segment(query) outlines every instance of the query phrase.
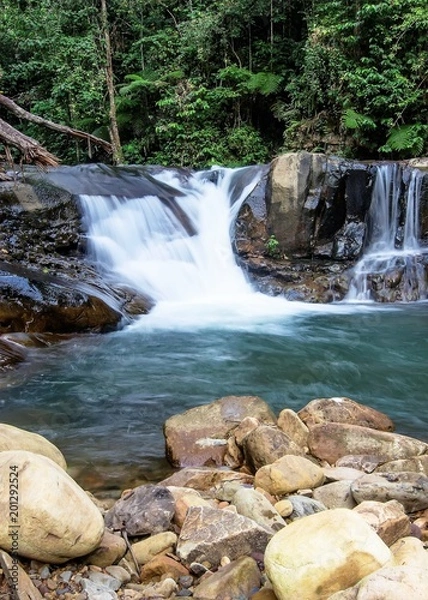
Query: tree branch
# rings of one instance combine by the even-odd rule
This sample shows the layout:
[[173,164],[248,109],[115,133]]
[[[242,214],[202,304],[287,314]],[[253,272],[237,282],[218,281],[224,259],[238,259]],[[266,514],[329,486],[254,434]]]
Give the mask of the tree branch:
[[112,153],[112,145],[108,142],[91,134],[62,125],[56,123],[29,112],[22,108],[9,98],[1,94],[0,95],[0,105],[4,107],[18,117],[67,135],[81,139],[85,139],[88,141],[101,147],[110,154]]

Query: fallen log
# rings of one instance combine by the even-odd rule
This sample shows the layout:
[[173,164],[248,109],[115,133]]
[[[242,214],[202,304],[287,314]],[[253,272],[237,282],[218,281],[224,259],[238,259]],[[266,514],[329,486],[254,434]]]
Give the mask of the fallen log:
[[12,100],[0,93],[0,105],[19,118],[35,123],[61,133],[80,139],[86,139],[88,142],[101,147],[105,151],[110,154],[113,152],[111,143],[91,134],[63,125],[56,123],[27,111],[18,105]]

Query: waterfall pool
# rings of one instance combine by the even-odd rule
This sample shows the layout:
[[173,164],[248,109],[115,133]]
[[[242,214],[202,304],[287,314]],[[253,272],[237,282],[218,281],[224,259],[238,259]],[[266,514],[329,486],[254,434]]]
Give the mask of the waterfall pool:
[[0,420],[44,435],[62,450],[70,466],[75,467],[87,487],[109,487],[130,481],[159,480],[168,470],[164,456],[163,423],[169,416],[227,395],[260,395],[277,413],[287,406],[297,411],[313,398],[344,395],[387,413],[394,421],[398,432],[428,441],[426,366],[428,361],[428,303],[414,303],[385,308],[371,305],[332,305],[312,310],[298,304],[287,314],[248,319],[239,317],[196,325],[186,319],[171,329],[164,317],[143,317],[133,327],[110,334],[82,336],[49,348],[31,351],[29,363],[8,376],[0,390]]

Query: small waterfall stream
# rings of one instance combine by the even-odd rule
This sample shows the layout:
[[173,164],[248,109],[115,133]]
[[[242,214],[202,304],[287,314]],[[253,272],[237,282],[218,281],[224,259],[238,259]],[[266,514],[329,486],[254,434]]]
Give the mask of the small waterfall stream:
[[385,164],[377,166],[368,221],[366,249],[362,258],[354,268],[354,274],[347,297],[348,301],[361,301],[365,302],[373,300],[375,295],[377,301],[413,301],[425,298],[427,292],[422,259],[427,250],[419,245],[419,206],[423,176],[421,172],[415,169],[410,172],[408,183],[403,194],[403,173],[401,167],[396,164]]

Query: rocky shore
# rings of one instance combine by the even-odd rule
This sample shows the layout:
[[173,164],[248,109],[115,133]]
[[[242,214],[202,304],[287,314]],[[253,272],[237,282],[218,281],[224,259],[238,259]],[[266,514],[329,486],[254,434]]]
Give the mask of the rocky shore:
[[177,471],[161,482],[124,490],[119,500],[100,500],[84,490],[67,474],[67,464],[60,450],[43,437],[0,423],[0,599],[137,600],[191,597],[200,600],[402,600],[410,595],[420,600],[428,600],[428,443],[395,433],[392,421],[384,414],[346,398],[313,399],[297,413],[285,407],[277,417],[260,397],[228,396],[169,418],[163,425],[167,458]]

